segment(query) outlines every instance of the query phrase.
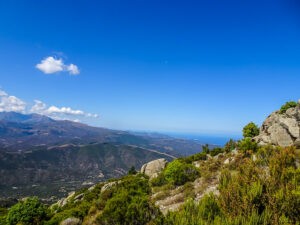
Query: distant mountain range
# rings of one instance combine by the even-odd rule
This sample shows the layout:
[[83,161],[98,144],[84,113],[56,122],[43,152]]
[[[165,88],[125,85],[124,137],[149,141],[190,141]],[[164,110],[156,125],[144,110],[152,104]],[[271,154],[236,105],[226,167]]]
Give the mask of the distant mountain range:
[[161,158],[165,158],[171,160],[176,157],[201,151],[201,143],[194,141],[169,137],[170,136],[153,133],[142,133],[114,130],[103,128],[93,127],[80,123],[64,120],[55,120],[45,116],[37,114],[24,114],[13,112],[0,112],[0,193],[0,197],[7,196],[22,197],[26,195],[36,194],[42,197],[48,197],[54,194],[57,196],[71,190],[79,188],[83,185],[86,185],[126,174],[129,168],[133,166],[139,169],[141,165],[151,160]]
[[159,151],[168,153],[175,156],[186,154],[192,154],[201,150],[201,143],[194,141],[169,137],[170,136],[154,133],[142,133],[114,130],[103,128],[89,126],[84,124],[65,120],[54,120],[45,116],[37,114],[24,114],[13,112],[0,112],[0,151],[11,152],[21,152],[30,151],[36,148],[58,146],[65,144],[84,145],[98,143],[110,143],[131,145],[158,150]]

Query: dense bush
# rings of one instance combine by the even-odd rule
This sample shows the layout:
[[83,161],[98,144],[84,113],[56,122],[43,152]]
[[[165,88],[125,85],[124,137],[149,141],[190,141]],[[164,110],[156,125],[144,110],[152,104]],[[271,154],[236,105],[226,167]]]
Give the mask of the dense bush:
[[148,181],[142,176],[139,175],[135,176],[129,176],[122,180],[122,182],[116,188],[111,198],[107,200],[103,212],[97,219],[97,223],[101,225],[108,225],[112,224],[117,225],[143,225],[148,223],[161,215],[159,209],[154,206],[151,202],[149,198],[150,189]]
[[297,106],[297,103],[294,101],[288,101],[290,102],[286,102],[283,106],[282,105],[279,111],[281,114],[285,113],[289,108],[293,108]]
[[8,213],[6,220],[8,225],[14,225],[18,224],[29,225],[38,225],[43,224],[43,219],[44,221],[47,217],[47,208],[40,202],[38,198],[34,197],[32,198],[28,198],[23,201],[21,201],[15,205],[11,207],[11,208]]
[[174,184],[175,185],[182,185],[189,181],[194,181],[197,177],[199,174],[199,173],[196,167],[191,164],[188,164],[183,162],[179,160],[175,160],[170,163],[167,166],[163,173],[164,173],[165,179],[169,182]]
[[257,143],[250,138],[248,137],[245,138],[239,141],[237,145],[238,149],[239,150],[243,152],[252,151],[254,152],[257,151],[258,147]]
[[248,123],[243,129],[243,134],[244,138],[252,138],[258,135],[259,135],[259,129],[257,125],[252,122]]

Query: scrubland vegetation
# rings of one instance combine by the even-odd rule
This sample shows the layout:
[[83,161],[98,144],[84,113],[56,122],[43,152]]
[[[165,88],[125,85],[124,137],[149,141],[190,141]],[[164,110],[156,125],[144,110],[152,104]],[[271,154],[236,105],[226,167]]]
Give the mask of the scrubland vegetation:
[[[8,210],[1,209],[1,224],[40,224],[51,225],[58,224],[66,218],[77,218],[85,224],[138,224],[176,225],[183,224],[294,224],[299,224],[300,218],[300,169],[296,167],[296,163],[298,151],[293,147],[284,148],[269,146],[259,147],[246,138],[236,143],[230,140],[224,148],[210,150],[208,154],[200,153],[184,158],[177,159],[168,164],[159,176],[150,181],[145,175],[132,173],[118,180],[110,187],[103,191],[103,183],[97,185],[91,190],[86,189],[79,191],[62,207],[55,205],[47,207],[36,198],[29,198],[21,201]],[[151,195],[158,189],[167,196],[174,187],[182,187],[181,191],[184,192],[185,203],[175,212],[170,212],[163,216]],[[219,194],[208,193],[198,201],[194,200],[193,189],[190,184],[197,179],[208,177],[215,172],[220,173],[218,187]],[[221,154],[225,156],[231,153],[235,145],[241,148],[236,155],[234,163],[225,166],[215,161],[211,161],[209,165],[205,165],[206,169],[194,166],[193,161],[210,162],[207,158]],[[83,197],[80,201],[75,199],[81,193]]]

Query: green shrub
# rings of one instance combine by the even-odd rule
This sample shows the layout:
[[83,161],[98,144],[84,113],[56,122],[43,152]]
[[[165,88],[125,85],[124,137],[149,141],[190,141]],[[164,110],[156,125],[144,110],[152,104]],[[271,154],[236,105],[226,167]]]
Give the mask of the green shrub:
[[258,147],[257,143],[250,138],[248,137],[247,137],[243,139],[238,142],[238,150],[242,151],[243,152],[251,151],[256,152],[258,148]]
[[208,154],[210,150],[209,147],[209,146],[210,145],[206,144],[202,146],[202,152],[206,154]]
[[213,149],[208,153],[213,157],[219,154],[224,152],[224,149],[219,147]]
[[134,166],[133,166],[129,169],[128,174],[128,175],[132,175],[137,174],[137,172]]
[[189,181],[194,181],[197,177],[199,174],[199,173],[196,167],[191,164],[188,164],[179,160],[175,160],[170,163],[167,166],[163,173],[164,173],[165,178],[167,181],[176,185],[182,185]]
[[163,222],[159,223],[161,225],[189,225],[220,224],[224,224],[224,221],[221,222],[219,218],[220,218],[221,214],[221,210],[218,204],[216,196],[211,195],[205,195],[197,205],[192,199],[188,199],[184,205],[182,210],[178,212],[171,212],[167,214]]
[[0,225],[7,225],[6,218],[6,216],[1,215],[0,218]]
[[201,152],[190,156],[182,158],[179,158],[180,161],[187,163],[189,163],[189,164],[195,161],[206,160],[207,158],[207,154],[203,152]]
[[140,225],[147,224],[152,218],[152,216],[158,214],[159,212],[155,207],[151,205],[147,196],[145,195],[130,195],[128,191],[124,190],[115,195],[113,198],[109,199],[101,215],[98,219],[99,224],[103,224],[130,225]]
[[161,186],[167,184],[167,181],[164,175],[164,173],[160,173],[158,176],[152,179],[151,180],[150,182],[151,186]]
[[282,114],[285,113],[289,108],[293,108],[297,106],[297,103],[294,101],[288,101],[290,102],[286,102],[283,106],[282,105],[279,111],[281,115]]
[[75,205],[71,208],[66,209],[58,213],[54,214],[54,215],[50,220],[45,222],[44,224],[47,225],[57,225],[62,221],[65,219],[72,217],[82,219],[87,215],[89,210],[91,206],[91,204],[87,202],[84,201],[80,203],[76,205]]
[[257,125],[252,122],[248,123],[243,129],[243,134],[244,138],[248,138],[246,137],[252,138],[258,135],[259,135],[259,129]]
[[228,153],[235,149],[237,144],[233,139],[231,139],[225,144],[224,149],[224,150],[227,154]]
[[161,215],[159,209],[154,206],[151,202],[149,198],[150,189],[149,185],[148,180],[141,176],[130,176],[123,178],[121,183],[116,187],[115,191],[110,199],[108,199],[103,210],[103,212],[97,219],[97,224],[104,225],[108,225],[112,224],[117,225],[144,225],[148,223]]
[[46,207],[40,202],[38,198],[34,197],[32,198],[28,198],[23,201],[21,201],[15,205],[11,207],[11,208],[8,213],[6,220],[9,225],[21,224],[26,225],[38,225],[43,224],[43,221],[48,218],[47,217],[48,212]]

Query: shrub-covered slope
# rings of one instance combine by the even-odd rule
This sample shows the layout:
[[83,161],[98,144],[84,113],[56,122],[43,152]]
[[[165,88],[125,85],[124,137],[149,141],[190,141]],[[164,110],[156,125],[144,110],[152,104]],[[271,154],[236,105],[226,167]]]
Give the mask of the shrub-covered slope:
[[[232,142],[226,146],[230,148],[215,149],[206,153],[199,153],[190,157],[177,159],[168,164],[164,170],[155,178],[150,179],[145,175],[131,171],[125,177],[98,184],[88,189],[83,189],[71,194],[66,198],[51,206],[45,206],[33,197],[21,201],[7,212],[4,208],[1,212],[2,216],[2,224],[99,224],[135,224],[139,225],[148,224],[168,224],[172,225],[189,224],[299,224],[300,218],[300,186],[299,151],[292,147],[285,148],[270,146],[258,147],[246,150],[231,150]],[[237,149],[241,142],[237,143]],[[38,209],[33,211],[32,207]]]
[[191,156],[176,159],[166,165],[161,171],[150,178],[144,174],[136,172],[133,167],[129,170],[127,175],[121,178],[111,180],[71,193],[65,198],[50,206],[46,206],[36,198],[23,199],[9,209],[4,208],[0,210],[0,224],[12,225],[16,224],[75,225],[200,225],[205,224],[226,225],[259,225],[300,224],[300,150],[295,146],[282,147],[273,145],[258,145],[253,138],[257,134],[258,128],[252,123],[244,128],[244,139],[236,142],[231,140],[222,148],[210,149],[205,145],[203,151]]

